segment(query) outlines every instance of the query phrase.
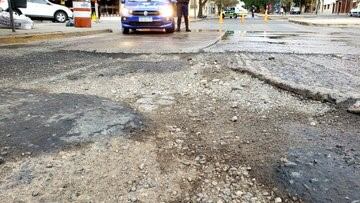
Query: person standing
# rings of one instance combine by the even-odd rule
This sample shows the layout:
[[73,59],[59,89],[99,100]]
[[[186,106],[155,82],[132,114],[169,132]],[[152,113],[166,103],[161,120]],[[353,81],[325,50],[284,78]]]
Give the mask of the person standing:
[[177,27],[176,31],[179,32],[180,32],[181,28],[180,30],[181,24],[181,19],[183,15],[184,17],[185,24],[186,30],[186,32],[191,32],[191,30],[189,28],[189,19],[188,14],[189,14],[188,10],[189,0],[177,0],[177,5],[176,3],[177,9]]
[[251,10],[252,18],[254,18],[255,11],[255,7],[256,6],[252,5]]

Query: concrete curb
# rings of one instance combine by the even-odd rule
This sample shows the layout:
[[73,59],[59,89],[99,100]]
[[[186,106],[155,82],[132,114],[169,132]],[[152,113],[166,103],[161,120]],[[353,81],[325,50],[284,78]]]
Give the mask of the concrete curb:
[[320,23],[316,23],[308,22],[292,19],[288,19],[289,22],[302,25],[310,26],[327,27],[353,27],[357,26],[356,27],[360,26],[360,22],[359,24],[332,24]]
[[111,33],[114,31],[110,29],[100,29],[98,30],[77,31],[67,32],[56,32],[42,33],[26,34],[12,35],[0,36],[0,46],[5,45],[18,44],[29,43],[29,42],[45,40],[71,37],[82,36],[91,35],[105,33]]
[[[291,15],[287,14],[289,15],[268,15],[268,18],[272,20],[287,20],[293,18],[309,18],[316,17],[316,15]],[[254,14],[257,16],[261,18],[262,18],[266,15],[264,14]]]

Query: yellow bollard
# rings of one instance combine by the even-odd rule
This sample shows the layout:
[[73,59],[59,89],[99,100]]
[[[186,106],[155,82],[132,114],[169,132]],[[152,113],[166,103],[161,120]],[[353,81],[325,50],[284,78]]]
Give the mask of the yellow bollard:
[[267,8],[265,11],[264,20],[267,24],[268,21],[268,13]]
[[241,16],[241,23],[244,23],[245,22],[245,18],[243,13]]
[[91,16],[91,20],[94,22],[97,21],[97,17],[95,12],[93,12]]
[[221,10],[219,18],[219,23],[222,24],[223,24],[224,20],[223,17],[223,13]]

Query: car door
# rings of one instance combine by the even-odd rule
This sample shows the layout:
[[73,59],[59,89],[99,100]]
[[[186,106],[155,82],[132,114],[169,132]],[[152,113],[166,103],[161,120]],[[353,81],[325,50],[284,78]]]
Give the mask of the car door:
[[21,10],[24,14],[28,16],[39,17],[52,17],[54,13],[53,9],[51,4],[45,0],[28,0],[26,9],[21,9]]

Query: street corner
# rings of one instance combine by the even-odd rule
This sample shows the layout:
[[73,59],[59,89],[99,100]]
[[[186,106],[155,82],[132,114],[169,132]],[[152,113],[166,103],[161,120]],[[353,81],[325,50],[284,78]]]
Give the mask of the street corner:
[[51,94],[29,90],[15,89],[4,89],[0,91],[0,139],[1,161],[17,157],[35,155],[45,152],[49,152],[61,149],[67,146],[83,144],[101,139],[105,137],[116,136],[125,136],[142,128],[143,124],[142,117],[133,110],[125,105],[113,102],[104,98],[74,94],[60,93],[62,94]]

